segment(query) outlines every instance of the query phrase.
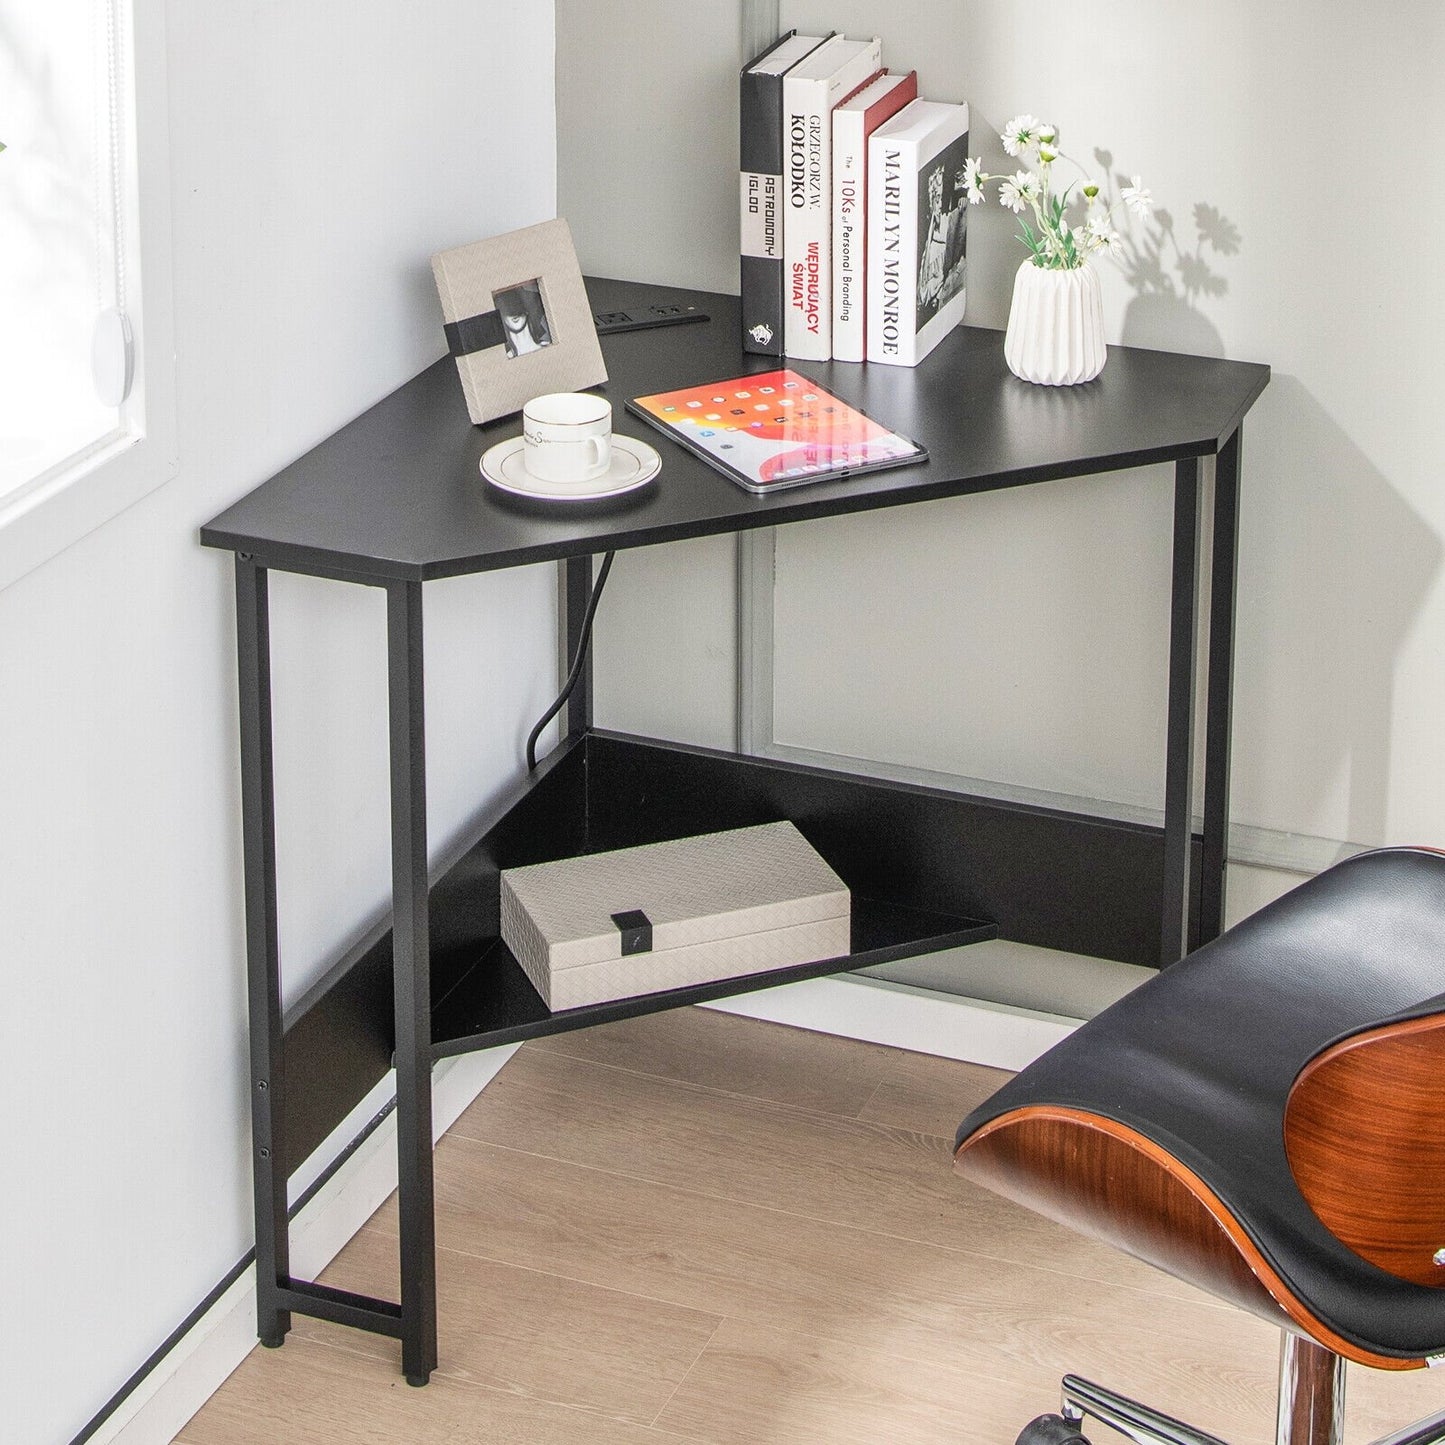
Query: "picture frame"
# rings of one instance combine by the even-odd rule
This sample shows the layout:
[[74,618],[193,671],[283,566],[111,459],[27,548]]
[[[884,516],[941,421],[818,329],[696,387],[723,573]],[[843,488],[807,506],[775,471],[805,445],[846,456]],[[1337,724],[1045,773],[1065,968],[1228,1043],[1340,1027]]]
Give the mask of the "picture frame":
[[519,411],[528,400],[545,393],[579,391],[606,381],[607,372],[567,221],[560,218],[434,254],[431,264],[441,304],[449,349],[456,361],[471,421],[477,425]]

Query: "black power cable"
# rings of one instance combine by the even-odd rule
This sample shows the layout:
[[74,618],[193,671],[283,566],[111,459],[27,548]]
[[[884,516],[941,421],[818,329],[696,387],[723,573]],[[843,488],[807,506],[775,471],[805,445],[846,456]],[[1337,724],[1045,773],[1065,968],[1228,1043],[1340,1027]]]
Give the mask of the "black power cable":
[[565,704],[580,677],[590,643],[594,617],[615,553],[609,550],[605,555],[592,589],[591,595],[583,619],[577,649],[569,674],[559,695],[532,729],[526,744],[526,759],[528,772],[534,771],[537,765],[536,744],[543,730]]

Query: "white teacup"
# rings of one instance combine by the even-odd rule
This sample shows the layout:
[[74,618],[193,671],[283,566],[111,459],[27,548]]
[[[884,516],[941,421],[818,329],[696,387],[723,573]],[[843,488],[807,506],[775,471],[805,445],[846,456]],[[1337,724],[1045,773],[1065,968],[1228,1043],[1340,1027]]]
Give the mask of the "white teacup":
[[588,393],[552,393],[534,398],[523,407],[524,464],[529,474],[541,480],[559,483],[584,483],[597,479],[609,470],[611,459],[612,408],[607,399]]

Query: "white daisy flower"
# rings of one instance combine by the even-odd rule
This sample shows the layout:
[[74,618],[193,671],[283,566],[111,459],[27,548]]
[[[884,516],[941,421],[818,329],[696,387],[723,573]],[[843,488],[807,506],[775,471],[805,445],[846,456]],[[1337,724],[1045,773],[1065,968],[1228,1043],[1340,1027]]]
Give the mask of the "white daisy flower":
[[979,159],[970,157],[966,162],[963,175],[963,184],[969,205],[976,205],[984,199],[984,193],[982,187],[983,176]]
[[1096,217],[1090,219],[1084,229],[1087,244],[1093,249],[1100,250],[1110,254],[1116,253],[1121,244],[1121,236],[1110,226],[1107,217]]
[[1008,122],[1001,133],[1001,140],[1006,153],[1012,156],[1019,156],[1024,149],[1036,142],[1042,124],[1037,117],[1023,113]]
[[1000,188],[999,199],[1001,204],[1017,214],[1022,212],[1025,205],[1037,198],[1040,188],[1039,178],[1031,172],[1020,171],[1002,181]]
[[1132,184],[1121,189],[1120,195],[1123,202],[1134,215],[1143,218],[1148,218],[1152,212],[1153,207],[1152,192],[1142,186],[1142,177],[1135,175],[1132,179]]
[[961,179],[964,184],[964,193],[968,198],[968,204],[977,205],[984,197],[984,181],[991,181],[991,176],[984,175],[983,163],[971,156],[964,164],[964,174]]

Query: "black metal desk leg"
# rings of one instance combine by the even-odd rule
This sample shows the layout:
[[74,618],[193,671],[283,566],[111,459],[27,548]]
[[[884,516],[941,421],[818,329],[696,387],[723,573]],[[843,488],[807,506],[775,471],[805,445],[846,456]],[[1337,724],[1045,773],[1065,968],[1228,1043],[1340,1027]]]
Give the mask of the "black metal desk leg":
[[277,919],[273,752],[267,571],[242,553],[235,560],[237,618],[245,918],[249,1018],[258,1336],[265,1346],[279,1347],[291,1325],[290,1311],[279,1307],[279,1291],[289,1281],[289,1241],[287,1217],[288,1166],[283,1156],[284,1082],[280,973]]
[[1231,758],[1232,701],[1242,427],[1227,439],[1215,460],[1204,782],[1202,867],[1199,930],[1200,944],[1216,938],[1224,926],[1225,888],[1229,819],[1229,781]]
[[1178,960],[1188,951],[1190,934],[1191,863],[1197,618],[1200,568],[1200,496],[1198,459],[1188,458],[1176,462],[1166,758],[1163,900],[1160,958],[1161,966]]
[[403,1372],[411,1385],[425,1385],[437,1361],[436,1296],[433,1194],[429,916],[424,733],[422,593],[420,582],[393,582],[387,586],[388,652],[393,889],[393,957],[397,1102],[399,1217]]
[[[561,630],[562,656],[560,668],[560,677],[567,677],[582,637],[583,624],[593,584],[593,558],[589,556],[567,558],[561,565],[565,573],[565,603]],[[590,728],[593,720],[592,658],[590,648],[577,682],[566,706],[566,725],[564,736],[573,736]]]

